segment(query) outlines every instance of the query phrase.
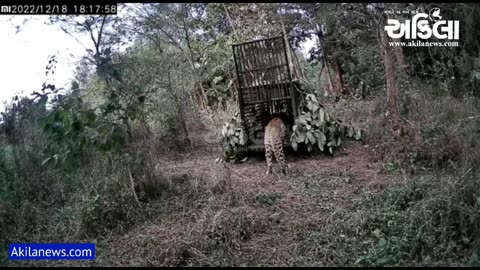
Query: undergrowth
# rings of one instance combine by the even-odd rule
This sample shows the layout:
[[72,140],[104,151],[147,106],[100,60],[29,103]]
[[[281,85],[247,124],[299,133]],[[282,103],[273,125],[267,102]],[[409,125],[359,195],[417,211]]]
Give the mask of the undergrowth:
[[464,255],[471,253],[474,248],[478,247],[480,239],[480,181],[477,170],[469,169],[460,174],[451,175],[436,175],[432,174],[416,177],[393,188],[386,190],[381,196],[373,197],[365,204],[369,212],[366,228],[371,234],[374,243],[365,255],[358,258],[356,264],[363,266],[456,266],[466,264],[466,259],[470,257]]

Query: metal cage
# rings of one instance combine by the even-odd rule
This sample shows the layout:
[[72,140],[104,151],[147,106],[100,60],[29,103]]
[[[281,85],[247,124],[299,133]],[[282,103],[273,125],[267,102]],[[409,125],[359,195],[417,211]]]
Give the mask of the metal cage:
[[237,77],[238,95],[240,114],[243,123],[243,127],[249,138],[247,146],[239,150],[264,150],[263,137],[264,127],[274,115],[281,115],[287,127],[288,132],[286,138],[288,138],[295,118],[297,115],[297,109],[300,93],[295,89],[297,83],[293,80],[288,60],[286,44],[284,36],[252,41],[233,45],[233,52]]

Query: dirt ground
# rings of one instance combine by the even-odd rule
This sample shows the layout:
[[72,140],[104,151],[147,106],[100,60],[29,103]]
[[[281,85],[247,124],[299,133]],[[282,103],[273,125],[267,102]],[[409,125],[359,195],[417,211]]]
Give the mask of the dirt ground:
[[389,183],[379,172],[368,147],[356,142],[347,142],[342,150],[333,157],[322,155],[311,156],[287,155],[286,160],[289,166],[288,175],[279,175],[279,167],[274,167],[274,174],[265,175],[266,165],[263,153],[252,155],[243,163],[235,164],[215,162],[222,154],[218,144],[195,143],[195,149],[190,153],[162,159],[159,163],[160,170],[169,183],[163,196],[147,205],[146,210],[149,216],[143,224],[137,225],[123,235],[111,235],[97,242],[97,260],[84,263],[89,266],[328,266],[355,265],[355,258],[367,249],[371,243],[362,227],[366,219],[361,203],[370,195],[381,191]]
[[[205,186],[215,195],[225,196],[218,200],[227,204],[208,209],[216,213],[207,218],[210,230],[222,231],[233,239],[226,249],[231,253],[232,258],[226,262],[216,261],[203,251],[197,250],[197,255],[188,253],[186,261],[182,265],[289,266],[334,266],[353,262],[341,261],[357,252],[358,243],[363,237],[360,229],[365,218],[360,208],[359,204],[367,195],[381,191],[387,184],[386,179],[378,173],[377,165],[372,162],[372,157],[368,147],[355,142],[346,143],[344,150],[331,157],[325,155],[307,156],[287,155],[286,161],[289,165],[288,176],[279,175],[279,167],[274,167],[274,174],[265,175],[266,165],[263,153],[253,154],[243,163],[235,164],[215,163],[216,159],[221,156],[221,151],[214,146],[200,147],[194,152],[177,159],[162,162],[163,171],[170,175],[186,174],[198,181],[194,186]],[[245,226],[238,234],[232,233],[235,226]],[[211,223],[220,223],[231,228],[219,228]],[[160,225],[151,225],[154,231],[163,230]],[[227,220],[219,222],[222,216]]]

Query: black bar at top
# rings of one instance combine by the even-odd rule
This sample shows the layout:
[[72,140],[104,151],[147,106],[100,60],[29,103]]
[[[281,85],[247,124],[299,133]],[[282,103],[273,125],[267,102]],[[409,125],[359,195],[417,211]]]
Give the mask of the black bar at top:
[[117,4],[113,2],[107,3],[83,3],[85,4],[77,3],[69,3],[35,4],[8,4],[3,2],[0,5],[0,15],[116,15],[118,10]]

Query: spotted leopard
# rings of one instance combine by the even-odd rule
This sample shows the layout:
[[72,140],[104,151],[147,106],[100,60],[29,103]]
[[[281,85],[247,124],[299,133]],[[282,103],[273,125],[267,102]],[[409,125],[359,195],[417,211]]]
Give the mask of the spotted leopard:
[[285,125],[280,117],[275,117],[269,122],[265,128],[264,144],[265,146],[265,155],[267,163],[267,175],[272,172],[272,165],[273,157],[274,155],[276,160],[280,165],[282,174],[286,174],[286,170],[287,166],[285,162],[285,157],[283,149],[283,140],[285,136]]

